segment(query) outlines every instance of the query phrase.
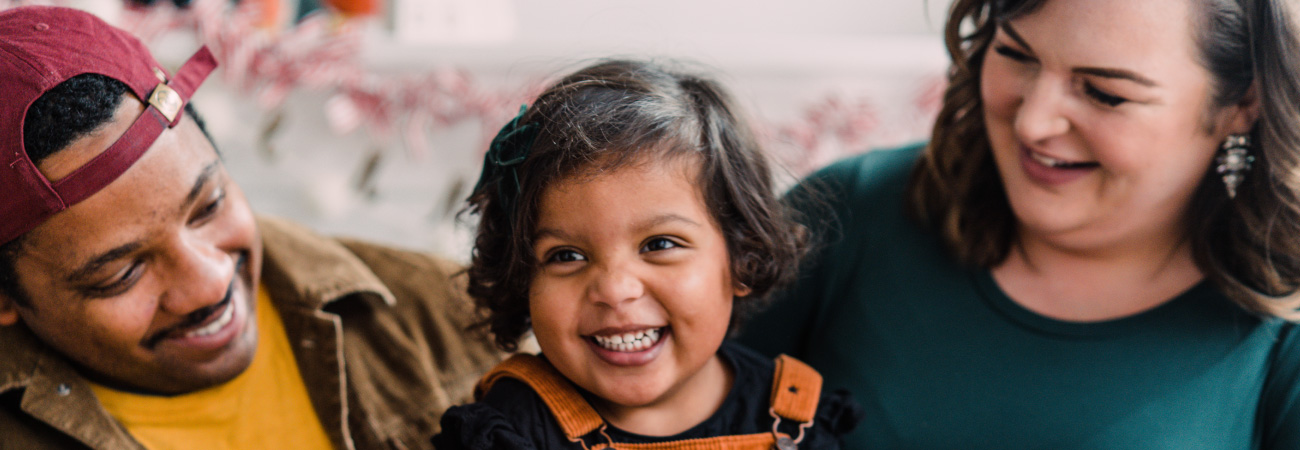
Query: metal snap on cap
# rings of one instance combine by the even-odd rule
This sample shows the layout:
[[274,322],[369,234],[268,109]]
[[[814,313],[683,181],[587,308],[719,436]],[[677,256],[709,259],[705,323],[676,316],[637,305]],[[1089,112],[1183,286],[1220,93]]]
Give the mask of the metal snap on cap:
[[165,84],[159,84],[150,96],[148,102],[156,108],[166,119],[169,123],[174,121],[177,115],[184,105],[184,102],[179,95],[172,88]]

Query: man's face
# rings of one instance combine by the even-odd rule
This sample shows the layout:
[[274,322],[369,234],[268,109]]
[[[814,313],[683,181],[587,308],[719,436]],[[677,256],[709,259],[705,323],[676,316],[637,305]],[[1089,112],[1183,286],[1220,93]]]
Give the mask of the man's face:
[[[252,214],[242,193],[227,174],[207,138],[188,116],[176,127],[164,132],[147,152],[117,180],[84,201],[56,215],[27,234],[14,265],[21,285],[32,301],[23,307],[0,294],[0,326],[21,321],[46,343],[69,358],[92,380],[117,388],[147,393],[174,394],[189,392],[226,382],[244,371],[252,359],[257,340],[254,293],[261,267],[261,247]],[[128,94],[110,124],[41,162],[39,169],[51,180],[61,179],[104,150],[121,135],[144,109],[140,102]]]

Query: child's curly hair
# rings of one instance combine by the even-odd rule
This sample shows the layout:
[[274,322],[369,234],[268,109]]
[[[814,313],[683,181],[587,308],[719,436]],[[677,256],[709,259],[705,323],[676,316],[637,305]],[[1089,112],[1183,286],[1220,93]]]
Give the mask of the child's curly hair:
[[[794,278],[797,263],[807,248],[805,233],[775,194],[769,165],[748,126],[734,113],[730,98],[714,81],[695,75],[669,71],[649,62],[610,59],[581,69],[548,88],[519,119],[516,127],[537,127],[525,160],[510,168],[517,172],[494,177],[516,176],[519,182],[484,179],[470,195],[466,211],[479,216],[471,265],[468,269],[468,292],[489,316],[481,325],[489,327],[499,348],[515,352],[520,337],[530,329],[529,287],[539,264],[532,249],[540,199],[548,186],[570,176],[612,170],[650,158],[667,159],[688,156],[698,158],[700,168],[697,183],[706,205],[726,239],[733,280],[751,289],[749,295],[736,299],[731,320],[732,329],[745,317],[763,306],[769,293]],[[486,169],[484,178],[494,178]]]

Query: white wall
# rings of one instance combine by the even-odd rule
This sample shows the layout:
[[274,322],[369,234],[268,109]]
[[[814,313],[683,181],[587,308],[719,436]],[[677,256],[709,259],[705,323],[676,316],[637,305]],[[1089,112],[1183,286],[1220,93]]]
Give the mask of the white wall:
[[[478,0],[509,12],[496,19],[466,11],[455,25],[472,30],[459,37],[445,35],[424,43],[399,29],[376,27],[367,33],[362,60],[367,67],[381,74],[409,74],[450,67],[462,69],[484,84],[505,89],[546,78],[585,59],[612,55],[686,58],[708,64],[761,123],[772,126],[800,122],[807,107],[829,98],[869,101],[879,119],[869,140],[851,149],[829,145],[805,161],[816,166],[844,154],[878,145],[889,145],[924,138],[926,115],[916,104],[918,95],[938,81],[947,63],[938,34],[946,1],[919,2],[828,0],[779,1],[661,0],[652,2],[619,0]],[[328,233],[351,235],[441,253],[463,261],[468,255],[466,227],[457,227],[447,214],[460,206],[451,194],[472,186],[479,172],[484,129],[495,130],[500,124],[465,123],[449,129],[430,130],[433,152],[412,158],[398,139],[358,132],[339,137],[329,130],[323,116],[325,92],[294,92],[281,112],[281,126],[269,141],[270,154],[260,135],[276,114],[261,110],[250,98],[216,79],[204,86],[196,99],[226,155],[229,168],[259,212],[291,217]],[[382,153],[373,194],[362,194],[355,189],[356,177],[372,152]],[[405,0],[463,9],[468,0]],[[173,53],[192,44],[163,43],[159,53]],[[394,11],[417,14],[399,3],[390,5]],[[389,25],[403,21],[389,17]]]

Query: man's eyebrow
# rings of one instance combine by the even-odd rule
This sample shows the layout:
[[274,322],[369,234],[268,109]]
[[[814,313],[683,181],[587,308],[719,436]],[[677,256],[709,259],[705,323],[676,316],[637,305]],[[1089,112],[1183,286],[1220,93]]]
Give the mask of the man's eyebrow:
[[[1091,67],[1081,67],[1072,69],[1073,73],[1097,76],[1107,78],[1129,80],[1148,87],[1157,87],[1158,83],[1133,71],[1122,69]],[[1004,22],[999,26],[1012,40],[1032,54],[1032,47],[1008,24]]]
[[187,195],[182,207],[182,211],[185,206],[193,203],[201,193],[208,182],[216,172],[220,162],[219,160],[214,160],[202,169]]
[[84,281],[107,264],[122,257],[134,252],[143,246],[141,242],[132,242],[114,248],[98,255],[80,266],[68,276],[68,279],[74,281]]
[[[137,241],[121,245],[100,254],[82,264],[70,274],[67,278],[74,281],[86,280],[105,265],[111,262],[136,251],[144,245]],[[188,193],[182,206],[192,204],[198,197],[216,172],[220,162],[219,160],[214,160],[202,169]]]

